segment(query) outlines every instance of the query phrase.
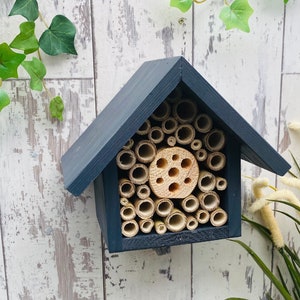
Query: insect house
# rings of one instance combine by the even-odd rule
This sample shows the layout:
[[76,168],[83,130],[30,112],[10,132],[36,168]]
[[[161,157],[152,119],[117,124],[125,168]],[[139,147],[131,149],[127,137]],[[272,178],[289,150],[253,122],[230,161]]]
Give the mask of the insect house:
[[221,96],[182,56],[145,62],[88,128],[62,157],[62,166],[66,188],[74,195],[80,195],[90,183],[94,182],[97,217],[109,251],[114,252],[150,248],[156,248],[240,236],[241,232],[241,181],[240,160],[243,159],[282,176],[289,169],[289,165]]

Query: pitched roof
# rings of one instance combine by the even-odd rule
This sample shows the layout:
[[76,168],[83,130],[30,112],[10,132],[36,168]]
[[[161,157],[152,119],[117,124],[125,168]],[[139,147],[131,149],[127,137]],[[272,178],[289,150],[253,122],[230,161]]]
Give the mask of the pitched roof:
[[62,167],[65,185],[68,190],[75,195],[79,195],[92,181],[100,175],[103,170],[128,140],[132,137],[145,121],[176,87],[181,84],[190,91],[199,103],[222,125],[223,129],[234,135],[241,150],[241,158],[270,171],[280,175],[286,173],[290,166],[226,101],[182,56],[146,62],[140,67],[119,92],[66,153],[62,157]]

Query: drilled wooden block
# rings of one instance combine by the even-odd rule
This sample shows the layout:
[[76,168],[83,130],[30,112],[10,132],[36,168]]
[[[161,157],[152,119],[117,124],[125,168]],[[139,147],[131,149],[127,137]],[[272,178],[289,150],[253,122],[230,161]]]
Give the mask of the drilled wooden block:
[[174,147],[168,148],[159,151],[154,160],[150,165],[149,170],[149,183],[153,192],[154,192],[157,197],[166,198],[176,198],[181,199],[186,197],[191,194],[197,184],[199,176],[199,169],[197,161],[192,153],[185,149],[180,147]]

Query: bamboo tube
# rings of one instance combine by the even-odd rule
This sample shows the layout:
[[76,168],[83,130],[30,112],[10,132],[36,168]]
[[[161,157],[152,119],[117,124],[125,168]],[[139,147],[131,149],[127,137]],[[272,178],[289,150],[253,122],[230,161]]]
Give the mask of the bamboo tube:
[[154,201],[150,198],[145,198],[147,199],[139,199],[135,200],[134,205],[136,212],[137,215],[142,219],[146,219],[150,218],[154,215],[155,209]]
[[181,124],[177,129],[175,133],[176,140],[179,144],[186,145],[191,144],[195,138],[195,130],[193,126],[189,124]]
[[200,202],[200,206],[201,208],[210,212],[214,210],[218,207],[220,203],[220,199],[218,194],[217,193],[213,191],[202,193],[201,191],[198,196],[199,202]]
[[228,216],[226,212],[222,209],[221,208],[217,208],[217,209],[212,212],[211,211],[210,217],[210,221],[212,225],[217,227],[222,226],[227,222]]
[[140,230],[144,233],[149,233],[151,232],[154,225],[154,221],[151,219],[141,219],[140,221],[139,219],[139,224]]
[[212,152],[217,151],[219,151],[224,147],[225,143],[225,135],[223,131],[221,130],[216,129],[212,130],[205,135],[203,140],[204,142],[204,144],[207,149],[208,150]]
[[159,198],[167,198],[171,199],[175,198],[182,199],[191,194],[197,184],[199,173],[199,167],[194,155],[182,147],[171,147],[173,148],[168,148],[158,151],[154,161],[149,165],[149,184],[153,193]]
[[202,148],[202,141],[198,139],[194,139],[191,143],[191,149],[195,151],[196,151]]
[[171,112],[171,108],[169,103],[167,101],[163,101],[153,113],[151,116],[152,119],[156,121],[162,121],[166,120],[169,116]]
[[198,209],[199,205],[199,201],[196,196],[195,196],[191,194],[182,200],[181,201],[181,207],[182,207],[184,211],[189,213],[194,212]]
[[133,196],[135,192],[135,185],[129,180],[125,178],[119,180],[119,192],[120,196],[125,198],[129,198]]
[[148,163],[152,162],[155,157],[157,151],[156,148],[155,144],[148,140],[142,140],[137,144],[135,148],[136,159],[142,163]]
[[157,215],[163,217],[165,217],[170,214],[173,208],[174,208],[174,204],[170,199],[166,198],[160,198],[155,200],[155,210]]
[[157,144],[161,143],[164,139],[164,133],[160,127],[156,126],[155,126],[151,128],[148,134],[148,139],[155,144]]
[[148,185],[144,184],[142,185],[140,185],[136,187],[136,194],[139,199],[145,199],[150,197],[151,191],[150,187]]
[[174,136],[170,136],[167,138],[167,142],[168,146],[173,147],[176,145],[176,138]]
[[129,178],[132,183],[142,185],[140,184],[145,184],[148,180],[149,176],[149,172],[147,167],[143,164],[135,164],[129,171]]
[[207,151],[204,149],[202,148],[200,149],[195,152],[195,156],[197,160],[197,161],[202,162],[206,160],[207,158]]
[[122,224],[121,230],[123,235],[126,237],[133,237],[138,234],[139,230],[139,228],[138,223],[134,220],[127,220],[129,221],[124,221]]
[[216,177],[216,188],[218,191],[222,191],[226,189],[227,187],[227,180],[225,178],[221,177]]
[[200,224],[205,224],[209,221],[210,217],[210,215],[208,211],[206,210],[200,209],[196,211],[195,216],[195,217],[199,223]]
[[116,159],[116,163],[119,168],[123,170],[129,170],[136,162],[136,157],[133,151],[131,150],[126,150],[122,149],[117,155]]
[[173,107],[173,115],[176,120],[181,124],[192,123],[195,118],[197,114],[197,105],[194,100],[188,99],[182,99],[175,103]]
[[136,216],[135,208],[132,203],[128,203],[128,204],[122,207],[121,207],[120,211],[120,215],[122,219],[122,220],[126,221],[131,220],[133,220]]
[[129,150],[133,147],[134,143],[134,140],[133,139],[129,139],[125,145],[123,147],[124,150]]
[[199,174],[198,186],[200,190],[200,191],[204,192],[213,191],[216,185],[216,179],[214,175],[212,173],[205,170],[201,170]]
[[197,131],[201,133],[205,133],[209,132],[212,128],[213,124],[212,119],[206,114],[201,114],[197,115],[194,121],[194,126]]
[[151,128],[151,124],[149,120],[146,120],[138,130],[136,133],[139,135],[147,135],[149,132]]
[[162,122],[162,129],[165,134],[171,134],[175,132],[178,127],[178,122],[175,118],[171,117],[168,118]]
[[226,163],[226,156],[221,152],[213,152],[208,155],[206,162],[208,168],[213,171],[219,171],[225,167]]
[[169,231],[174,232],[179,232],[183,230],[186,226],[186,215],[181,211],[177,209],[173,209],[170,214],[166,217],[164,221],[166,226]]
[[130,203],[128,199],[124,197],[121,197],[120,200],[120,205],[125,206],[129,203]]
[[194,230],[198,227],[198,223],[199,224],[197,219],[193,216],[189,215],[187,217],[186,228],[189,230]]
[[156,233],[161,235],[162,234],[166,233],[167,229],[166,225],[160,220],[155,220],[154,225]]

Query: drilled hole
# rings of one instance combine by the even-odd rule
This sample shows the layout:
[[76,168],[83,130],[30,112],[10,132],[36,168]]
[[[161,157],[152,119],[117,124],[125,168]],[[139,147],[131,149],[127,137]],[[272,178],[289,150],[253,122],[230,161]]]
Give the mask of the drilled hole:
[[169,187],[169,191],[173,193],[179,190],[179,184],[177,183],[172,183]]
[[182,160],[181,165],[182,168],[188,168],[192,165],[192,161],[188,158],[186,158]]
[[168,163],[169,162],[165,159],[163,158],[159,158],[161,159],[158,159],[156,164],[158,168],[162,168],[163,169],[167,167]]
[[172,157],[173,162],[174,161],[177,161],[179,159],[179,155],[178,154],[174,154]]
[[157,178],[156,181],[157,184],[162,184],[164,182],[163,178]]
[[189,177],[185,179],[184,182],[186,184],[190,184],[192,180],[191,181],[191,177],[190,179]]
[[178,176],[179,172],[180,171],[176,168],[171,168],[168,173],[168,174],[170,177],[174,177]]

